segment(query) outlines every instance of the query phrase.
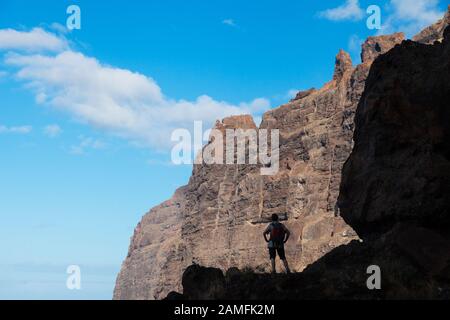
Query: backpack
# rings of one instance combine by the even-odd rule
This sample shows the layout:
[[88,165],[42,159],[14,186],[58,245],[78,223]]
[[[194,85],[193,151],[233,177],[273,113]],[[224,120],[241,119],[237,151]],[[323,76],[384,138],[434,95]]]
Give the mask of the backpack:
[[270,234],[270,239],[274,244],[278,246],[282,246],[284,244],[285,234],[285,229],[284,229],[282,224],[280,223],[272,223],[272,226]]

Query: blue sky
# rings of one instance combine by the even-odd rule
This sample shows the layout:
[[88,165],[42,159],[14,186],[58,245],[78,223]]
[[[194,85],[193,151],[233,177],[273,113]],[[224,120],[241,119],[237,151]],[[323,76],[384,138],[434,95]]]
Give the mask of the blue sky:
[[[111,299],[116,275],[125,256],[134,227],[148,209],[170,197],[176,188],[188,182],[191,166],[170,165],[170,132],[175,128],[190,128],[194,120],[204,120],[206,130],[216,119],[230,114],[251,113],[258,119],[264,111],[288,101],[295,90],[319,87],[332,78],[335,56],[340,48],[349,51],[357,63],[361,39],[370,35],[404,30],[410,35],[442,14],[446,5],[443,1],[403,0],[371,1],[341,0],[331,1],[198,1],[118,1],[44,1],[2,0],[0,4],[0,230],[0,299]],[[369,30],[366,26],[366,7],[377,3],[382,10],[383,30]],[[65,31],[67,6],[74,4],[81,8],[82,30]],[[81,266],[82,290],[72,291],[66,288],[66,267],[73,264]]]

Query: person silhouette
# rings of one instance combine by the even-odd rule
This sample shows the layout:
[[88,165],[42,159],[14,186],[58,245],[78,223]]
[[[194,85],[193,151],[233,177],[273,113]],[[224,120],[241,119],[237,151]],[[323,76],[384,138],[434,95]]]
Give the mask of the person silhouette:
[[[264,238],[268,245],[270,259],[271,261],[272,273],[276,273],[276,267],[275,263],[276,253],[283,262],[286,272],[286,273],[290,273],[289,266],[285,254],[284,244],[287,242],[290,236],[290,232],[285,225],[279,222],[279,218],[277,214],[273,214],[271,218],[272,221],[267,227],[263,233]],[[266,235],[270,235],[269,239]]]

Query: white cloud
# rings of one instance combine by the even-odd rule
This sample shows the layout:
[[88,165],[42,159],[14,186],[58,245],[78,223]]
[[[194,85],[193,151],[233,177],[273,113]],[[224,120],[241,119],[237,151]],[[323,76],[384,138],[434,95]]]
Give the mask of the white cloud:
[[399,31],[405,32],[408,37],[413,36],[425,27],[436,22],[439,19],[443,17],[444,13],[439,8],[439,0],[391,0],[387,7],[387,14],[385,18],[382,17],[382,28],[378,34],[387,34]]
[[15,77],[25,82],[26,86],[32,90],[38,103],[52,106],[68,113],[80,121],[128,139],[134,142],[147,145],[161,149],[165,149],[171,145],[170,134],[176,128],[192,128],[194,121],[203,121],[205,129],[212,126],[216,120],[230,115],[247,114],[257,115],[270,108],[270,103],[267,99],[259,98],[252,101],[235,104],[216,100],[204,94],[192,101],[167,97],[154,79],[139,73],[102,64],[96,59],[68,49],[52,54],[8,53],[4,61],[7,66],[16,70]]
[[[378,35],[387,34],[402,31],[409,37],[414,35],[427,26],[432,24],[444,16],[444,12],[439,9],[439,0],[389,0],[387,4],[381,12],[382,28],[378,31]],[[333,21],[350,20],[360,20],[364,18],[365,14],[364,10],[361,8],[358,0],[347,0],[344,4],[338,7],[319,12],[319,16]]]
[[364,40],[354,33],[353,35],[351,35],[348,41],[348,49],[354,63],[360,63],[361,61],[361,57],[360,57],[362,49],[362,45],[364,42]]
[[74,155],[84,155],[88,149],[96,150],[105,149],[107,145],[101,140],[90,137],[79,136],[79,140],[80,140],[79,144],[71,146],[69,152]]
[[67,42],[66,40],[46,31],[41,28],[35,28],[30,31],[19,31],[12,29],[0,29],[0,49],[7,50],[22,50],[34,52],[43,51],[53,51],[55,52],[63,50],[67,47]]
[[51,29],[62,34],[66,34],[70,32],[72,30],[70,30],[64,25],[57,23],[52,23],[50,26]]
[[361,20],[364,16],[364,12],[360,6],[358,0],[347,0],[344,4],[338,7],[326,10],[319,13],[319,16],[326,19],[334,21],[351,20]]
[[361,45],[363,44],[364,40],[359,37],[359,36],[355,34],[351,36],[350,37],[348,43],[349,50],[353,52],[356,51],[359,53],[360,53],[361,49]]
[[44,134],[49,137],[52,138],[54,138],[60,135],[62,131],[62,130],[60,127],[60,126],[53,124],[54,125],[49,125],[44,128]]
[[84,149],[81,147],[77,145],[75,146],[71,146],[69,152],[70,154],[75,155],[83,155],[84,153]]
[[32,126],[14,126],[10,127],[2,125],[0,125],[0,133],[22,134],[27,134],[31,132],[32,130]]
[[232,27],[237,27],[237,25],[233,19],[225,19],[221,22],[224,24]]
[[99,149],[103,149],[107,146],[106,145],[103,141],[89,137],[81,137],[81,139],[80,146],[84,148],[89,148],[98,150]]

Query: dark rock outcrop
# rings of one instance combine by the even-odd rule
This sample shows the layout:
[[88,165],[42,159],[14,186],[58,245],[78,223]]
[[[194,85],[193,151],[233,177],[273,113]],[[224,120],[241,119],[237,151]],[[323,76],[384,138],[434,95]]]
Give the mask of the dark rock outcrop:
[[[450,299],[450,271],[448,263],[442,263],[448,256],[448,242],[439,239],[435,242],[424,229],[407,227],[393,230],[382,238],[369,242],[360,242],[355,240],[348,244],[337,247],[301,272],[292,274],[261,274],[250,271],[233,270],[224,274],[217,268],[212,283],[220,283],[211,289],[206,286],[199,286],[195,280],[212,275],[210,269],[197,266],[188,268],[183,277],[184,294],[171,294],[166,299],[191,300],[208,300],[213,299],[236,300],[321,300],[326,299],[369,300],[420,299]],[[367,282],[371,273],[367,272],[369,266],[378,266],[381,271],[381,290],[368,290]],[[421,251],[415,250],[413,255],[409,255],[409,247],[419,245],[426,250],[431,250],[428,257],[423,251],[420,260],[415,260],[413,256]],[[426,236],[428,245],[420,242],[425,239],[416,236],[421,233]],[[413,241],[405,246],[404,240]],[[212,290],[214,295],[204,295]],[[428,259],[432,258],[431,262],[423,259]],[[422,259],[422,264],[416,263]],[[445,253],[443,257],[439,255]]]
[[446,230],[450,225],[450,125],[450,51],[448,36],[443,42],[430,46],[410,41],[404,42],[376,60],[366,82],[366,88],[359,105],[355,121],[354,149],[344,168],[339,203],[342,216],[363,238],[376,233],[383,233],[399,222],[407,222],[437,229],[441,228]]

